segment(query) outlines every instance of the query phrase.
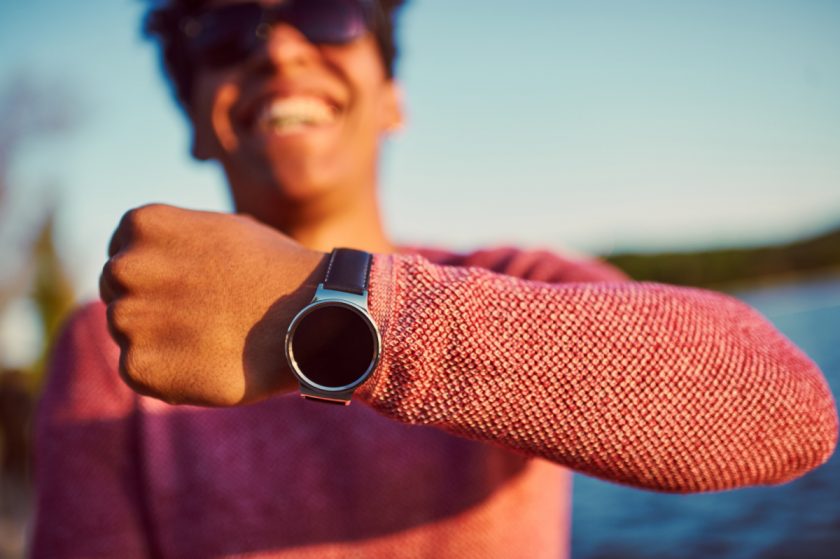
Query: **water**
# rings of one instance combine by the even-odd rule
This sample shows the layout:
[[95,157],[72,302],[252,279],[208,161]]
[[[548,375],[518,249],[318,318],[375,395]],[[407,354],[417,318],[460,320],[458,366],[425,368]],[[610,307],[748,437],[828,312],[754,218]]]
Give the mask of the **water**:
[[[668,495],[635,490],[581,476],[575,476],[572,549],[574,559],[635,558],[731,558],[735,559],[770,558],[834,559],[840,556],[840,455],[838,451],[826,465],[796,481],[781,486],[744,489],[722,493],[691,495]],[[759,310],[821,366],[836,398],[840,397],[840,279],[834,278],[742,292],[734,294]]]

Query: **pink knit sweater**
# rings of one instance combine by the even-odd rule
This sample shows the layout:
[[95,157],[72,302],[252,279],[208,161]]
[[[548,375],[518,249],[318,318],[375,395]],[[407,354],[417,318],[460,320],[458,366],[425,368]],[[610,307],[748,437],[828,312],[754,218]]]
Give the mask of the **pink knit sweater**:
[[107,334],[103,304],[95,302],[76,313],[60,338],[37,418],[36,476],[38,497],[32,544],[34,558],[114,557],[450,558],[558,558],[568,556],[570,473],[567,468],[636,487],[673,492],[705,491],[789,481],[829,459],[837,439],[837,416],[831,393],[815,365],[753,310],[732,298],[708,291],[626,281],[620,272],[595,262],[575,262],[550,253],[503,248],[462,255],[425,249],[375,257],[371,277],[371,309],[382,330],[384,347],[381,365],[350,407],[326,406],[289,394],[229,410],[171,405],[131,393],[116,373],[118,349]]

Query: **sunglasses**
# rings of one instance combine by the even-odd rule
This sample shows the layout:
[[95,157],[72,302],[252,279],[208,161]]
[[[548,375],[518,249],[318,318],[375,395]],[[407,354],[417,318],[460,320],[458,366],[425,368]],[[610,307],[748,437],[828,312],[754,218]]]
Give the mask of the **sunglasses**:
[[258,2],[245,2],[229,4],[207,10],[181,21],[180,28],[185,40],[186,53],[194,63],[213,68],[224,68],[244,61],[256,51],[268,37],[272,25],[283,22],[295,27],[312,43],[337,45],[349,43],[373,29],[376,22],[376,0],[287,0],[275,4],[263,5]]

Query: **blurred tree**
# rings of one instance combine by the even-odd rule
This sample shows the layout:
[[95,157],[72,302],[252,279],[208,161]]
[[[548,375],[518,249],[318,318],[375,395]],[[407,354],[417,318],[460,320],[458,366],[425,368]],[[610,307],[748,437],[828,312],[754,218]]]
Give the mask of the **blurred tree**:
[[[0,316],[4,314],[9,304],[20,299],[29,299],[37,311],[43,334],[33,362],[12,371],[4,356],[0,354],[0,518],[7,532],[10,527],[20,526],[15,542],[20,541],[30,508],[28,478],[32,411],[43,380],[46,361],[51,341],[61,321],[73,304],[74,296],[70,281],[59,257],[54,240],[56,209],[54,204],[44,204],[44,195],[33,197],[31,187],[27,192],[28,196],[21,196],[24,187],[12,184],[12,170],[24,151],[42,140],[55,138],[72,130],[78,122],[78,106],[64,87],[54,87],[38,82],[18,72],[0,85],[0,231]],[[21,202],[35,209],[36,220],[26,219],[20,207]]]
[[[71,285],[57,252],[54,241],[55,208],[52,204],[38,209],[39,216],[34,227],[25,220],[15,219],[17,213],[10,208],[10,194],[15,186],[10,183],[13,164],[33,141],[54,138],[69,132],[77,126],[79,119],[78,104],[66,88],[37,81],[19,71],[6,79],[0,89],[0,160],[0,215],[4,227],[0,228],[3,268],[3,274],[0,278],[0,315],[11,301],[24,297],[30,298],[38,310],[44,341],[37,360],[24,368],[30,375],[28,384],[33,394],[39,389],[49,343],[62,317],[71,307],[74,299]],[[8,366],[0,354],[0,367]],[[36,201],[43,206],[43,198]]]
[[646,254],[615,254],[606,259],[624,270],[635,280],[724,289],[750,283],[763,282],[817,273],[840,273],[840,226],[820,235],[779,245],[749,248],[733,248],[692,252],[681,252]]
[[55,211],[50,211],[45,218],[31,246],[31,257],[34,261],[34,270],[29,295],[35,303],[39,316],[45,341],[42,345],[39,358],[28,368],[30,382],[30,388],[34,391],[38,391],[42,383],[47,360],[55,336],[64,318],[71,309],[75,300],[72,285],[61,261],[54,240]]

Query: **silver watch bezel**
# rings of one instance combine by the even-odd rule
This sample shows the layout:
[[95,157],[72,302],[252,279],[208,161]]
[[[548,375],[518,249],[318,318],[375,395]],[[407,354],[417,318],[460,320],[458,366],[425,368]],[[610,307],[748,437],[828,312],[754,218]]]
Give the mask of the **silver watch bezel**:
[[[297,313],[290,323],[286,333],[285,346],[285,351],[287,362],[300,385],[302,394],[312,393],[312,395],[342,400],[349,398],[353,391],[361,385],[372,375],[379,363],[381,351],[381,335],[378,327],[367,309],[368,293],[366,289],[361,295],[342,291],[328,289],[321,283],[318,287],[312,301]],[[374,356],[365,372],[354,382],[340,387],[330,387],[321,385],[308,378],[300,369],[294,357],[292,346],[292,341],[297,328],[301,320],[310,313],[321,308],[335,306],[346,308],[356,313],[364,319],[374,339]]]

